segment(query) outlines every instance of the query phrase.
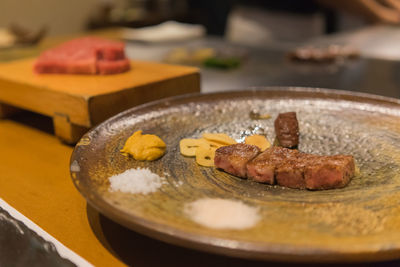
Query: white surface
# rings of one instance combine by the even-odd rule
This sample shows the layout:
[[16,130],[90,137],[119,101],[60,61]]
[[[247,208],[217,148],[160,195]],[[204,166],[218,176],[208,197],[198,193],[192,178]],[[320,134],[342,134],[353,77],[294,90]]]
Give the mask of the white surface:
[[168,21],[158,25],[140,28],[138,29],[130,29],[128,28],[124,29],[122,34],[124,39],[129,40],[135,41],[152,42],[166,42],[184,40],[196,38],[200,37],[205,35],[205,28],[200,25],[186,24],[173,21]]
[[68,248],[61,243],[41,228],[8,204],[4,200],[0,198],[0,207],[7,211],[11,216],[18,220],[22,222],[29,228],[35,232],[47,241],[53,243],[61,257],[65,258],[69,260],[78,266],[83,267],[90,266],[94,266],[88,262]]
[[299,42],[323,34],[324,26],[323,17],[319,14],[309,14],[305,15],[288,12],[281,12],[253,7],[237,5],[229,15],[227,23],[226,36],[227,40],[237,43],[256,46],[260,47],[264,47],[266,42],[270,42],[272,40],[282,42]]

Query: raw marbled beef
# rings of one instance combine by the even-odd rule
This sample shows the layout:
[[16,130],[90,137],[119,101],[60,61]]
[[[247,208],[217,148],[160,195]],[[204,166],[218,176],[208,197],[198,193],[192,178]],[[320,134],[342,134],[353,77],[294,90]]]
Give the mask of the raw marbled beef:
[[40,55],[34,66],[34,71],[37,73],[54,73],[77,74],[111,74],[124,72],[130,69],[130,61],[125,57],[124,48],[124,43],[120,42],[107,40],[95,37],[85,37],[72,40],[44,52]]

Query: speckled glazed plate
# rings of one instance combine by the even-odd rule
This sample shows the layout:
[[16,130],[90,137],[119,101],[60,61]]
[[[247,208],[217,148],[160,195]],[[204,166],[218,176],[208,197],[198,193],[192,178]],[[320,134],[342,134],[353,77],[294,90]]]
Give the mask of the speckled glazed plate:
[[[400,100],[333,90],[298,88],[261,88],[263,89],[176,97],[136,107],[111,118],[86,134],[76,146],[71,159],[71,175],[76,186],[89,203],[111,219],[131,229],[167,242],[220,254],[256,259],[294,261],[364,261],[400,258]],[[299,190],[267,185],[241,179],[215,169],[197,165],[194,159],[180,156],[178,144],[181,138],[198,137],[204,132],[224,132],[239,140],[253,133],[266,134],[270,141],[274,139],[273,121],[277,113],[296,110],[300,127],[300,151],[322,154],[353,154],[360,169],[360,174],[353,178],[350,184],[342,189],[319,191]],[[215,230],[197,224],[185,215],[184,204],[205,197],[239,200],[248,205],[257,207],[262,220],[252,228],[241,230]],[[137,167],[145,167],[165,178],[167,182],[155,193],[145,194],[132,194],[110,191],[108,177]],[[127,138],[136,130],[159,135],[167,143],[167,153],[160,159],[153,162],[140,162],[124,156],[119,152]],[[257,120],[250,113],[271,114],[271,119]]]

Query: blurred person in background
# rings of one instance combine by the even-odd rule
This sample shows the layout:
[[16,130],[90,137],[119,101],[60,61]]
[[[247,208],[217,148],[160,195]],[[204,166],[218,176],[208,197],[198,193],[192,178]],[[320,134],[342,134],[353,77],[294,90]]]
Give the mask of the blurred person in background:
[[318,2],[328,7],[335,8],[339,10],[346,11],[350,13],[358,15],[370,22],[375,23],[400,24],[400,0],[350,0],[352,1],[344,0],[319,0]]
[[193,0],[188,0],[189,16],[189,22],[203,24],[207,29],[209,34],[224,36],[229,40],[249,44],[261,44],[267,41],[275,40],[292,42],[293,41],[302,41],[315,36],[360,28],[372,23],[400,24],[400,0],[282,0],[278,1],[270,0],[220,0],[216,1],[210,0],[197,1]]

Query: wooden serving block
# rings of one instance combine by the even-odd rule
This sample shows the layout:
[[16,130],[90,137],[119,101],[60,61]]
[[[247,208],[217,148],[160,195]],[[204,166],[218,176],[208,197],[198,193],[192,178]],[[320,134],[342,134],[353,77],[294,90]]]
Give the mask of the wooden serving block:
[[33,72],[33,66],[35,59],[25,59],[0,64],[0,117],[5,117],[19,109],[24,109],[36,112],[53,118],[55,135],[67,143],[75,143],[89,128],[122,111],[139,104],[167,97],[200,91],[200,76],[197,68],[148,62],[132,61],[130,71],[124,73],[111,75],[80,75],[58,74],[37,74]]

